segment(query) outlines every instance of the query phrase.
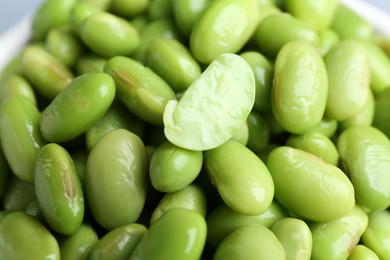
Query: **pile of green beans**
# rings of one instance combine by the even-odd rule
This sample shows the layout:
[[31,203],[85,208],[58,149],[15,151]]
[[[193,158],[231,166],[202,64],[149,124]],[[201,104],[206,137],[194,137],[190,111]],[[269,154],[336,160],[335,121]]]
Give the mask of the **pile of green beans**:
[[0,259],[111,259],[179,260],[194,259],[264,259],[337,260],[390,259],[390,112],[390,41],[376,33],[372,25],[352,10],[335,0],[45,0],[33,16],[31,39],[0,74]]

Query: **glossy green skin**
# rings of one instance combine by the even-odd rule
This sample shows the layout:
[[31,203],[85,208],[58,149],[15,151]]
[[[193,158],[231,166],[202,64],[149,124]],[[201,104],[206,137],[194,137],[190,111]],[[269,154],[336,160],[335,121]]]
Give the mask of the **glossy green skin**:
[[31,46],[24,49],[21,55],[21,66],[23,75],[31,82],[36,90],[43,96],[49,100],[53,99],[72,81],[74,77],[71,71],[59,60],[41,47],[37,46]]
[[361,239],[363,244],[369,248],[381,259],[390,259],[390,249],[388,245],[388,242],[390,238],[390,224],[389,226],[390,220],[390,214],[388,210],[384,210],[382,211],[373,211],[368,214],[369,220],[367,228],[363,234]]
[[274,194],[274,185],[270,173],[265,165],[253,152],[243,145],[233,141],[229,141],[214,149],[204,152],[204,164],[211,181],[217,189],[222,199],[230,208],[238,213],[250,215],[257,215],[263,213],[271,204]]
[[270,100],[272,84],[273,76],[273,68],[271,64],[261,53],[253,51],[249,51],[240,54],[240,56],[246,60],[251,67],[253,71],[255,78],[256,88],[256,92],[254,105],[254,109],[260,111],[269,111],[271,108],[271,98]]
[[113,77],[116,85],[118,99],[136,116],[149,123],[162,126],[163,122],[163,114],[165,106],[169,100],[176,100],[175,93],[165,81],[150,69],[135,60],[125,57],[114,57],[107,62],[104,68],[104,71]]
[[6,189],[5,189],[2,201],[2,209],[6,211],[25,211],[30,202],[35,199],[35,194],[34,187],[33,183],[29,181],[25,181],[18,178],[11,174],[7,183]]
[[265,227],[270,228],[279,220],[289,216],[288,212],[277,203],[278,202],[273,201],[267,210],[258,215],[252,216],[237,213],[231,210],[226,204],[222,204],[218,206],[214,209],[208,214],[206,219],[208,228],[208,233],[207,242],[214,247],[215,247],[227,236],[232,232],[237,229],[245,226],[260,225]]
[[269,155],[267,161],[267,166],[273,178],[275,186],[275,197],[285,208],[306,219],[321,222],[326,222],[342,216],[352,210],[355,204],[354,192],[354,188],[348,178],[340,169],[333,165],[329,164],[318,158],[304,151],[285,146],[274,149]]
[[165,194],[156,207],[153,211],[151,217],[150,221],[150,225],[152,225],[163,215],[168,211],[174,208],[183,208],[195,211],[204,217],[206,216],[207,203],[206,196],[201,187],[195,184],[191,184],[180,190],[173,192]]
[[0,108],[0,134],[1,146],[5,157],[13,173],[19,178],[26,181],[32,181],[34,177],[33,172],[35,159],[39,149],[41,147],[46,143],[39,130],[39,122],[41,115],[36,106],[29,100],[24,97],[19,96],[15,96],[9,98],[3,102]]
[[94,126],[90,127],[85,134],[86,144],[88,149],[91,150],[93,146],[103,135],[112,130],[120,128],[126,129],[139,136],[142,137],[145,126],[144,122],[139,119],[133,115],[121,104],[117,102],[113,102],[111,106],[100,120],[96,122]]
[[317,132],[310,131],[302,135],[292,135],[286,140],[286,145],[294,148],[303,150],[316,156],[328,163],[337,166],[339,159],[339,154],[337,150],[336,146],[331,139],[324,135]]
[[356,200],[360,205],[373,210],[387,209],[390,205],[390,187],[386,184],[390,182],[390,177],[387,170],[390,169],[390,141],[384,134],[374,127],[368,126],[356,126],[348,129],[341,133],[338,140],[337,145],[342,163],[341,165],[349,176],[354,186]]
[[164,133],[168,140],[178,146],[192,150],[207,150],[215,148],[227,141],[242,127],[253,106],[255,97],[255,82],[252,70],[246,61],[238,55],[230,53],[225,53],[217,57],[207,68],[195,82],[184,92],[179,101],[174,100],[170,100],[165,107],[163,118],[164,124]]
[[18,74],[11,74],[6,77],[0,81],[0,102],[4,101],[6,99],[11,96],[23,96],[30,100],[35,106],[37,103],[35,95],[33,88],[29,82],[22,76]]
[[45,41],[45,45],[46,49],[61,61],[65,65],[69,68],[72,68],[76,63],[79,57],[85,52],[85,48],[81,40],[78,36],[72,29],[72,28],[68,26],[63,26],[65,27],[60,27],[54,28],[49,31]]
[[186,47],[177,40],[168,38],[158,38],[151,41],[146,48],[145,55],[146,66],[150,68],[166,81],[174,91],[178,92],[186,90],[192,82],[196,80],[200,76],[201,70],[200,66]]
[[193,151],[181,148],[167,141],[166,141],[157,148],[152,157],[149,168],[149,174],[152,185],[157,190],[163,192],[173,192],[181,189],[192,183],[199,174],[203,163],[203,155],[201,151]]
[[131,23],[124,19],[109,13],[103,12],[90,15],[82,24],[80,30],[80,36],[84,43],[92,50],[96,53],[104,57],[112,57],[122,55],[127,56],[135,52],[140,45],[140,36],[138,32],[131,24]]
[[48,259],[59,260],[60,258],[59,246],[54,236],[35,218],[26,214],[25,212],[9,212],[2,220],[0,223],[0,248],[0,259],[14,260],[41,259]]
[[[175,24],[171,19],[167,18],[161,18],[150,22],[140,31],[141,41],[140,45],[136,52],[133,56],[133,58],[141,62],[141,63],[145,63],[145,54],[146,48],[150,42],[154,39],[161,38],[171,38],[176,39],[180,41],[182,37]],[[155,2],[157,1],[152,1]]]
[[347,40],[338,43],[330,50],[324,58],[329,80],[329,86],[328,99],[326,107],[326,115],[338,121],[342,121],[353,117],[363,110],[364,107],[368,100],[370,88],[370,64],[364,46],[356,40]]
[[76,4],[77,0],[61,0],[57,1],[43,1],[39,8],[35,11],[32,19],[32,23],[31,27],[32,31],[32,37],[36,40],[43,40],[46,36],[50,29],[67,23],[69,19],[72,8]]
[[94,146],[90,153],[87,161],[86,188],[86,192],[91,211],[95,219],[101,226],[107,230],[111,230],[117,227],[135,222],[138,218],[145,204],[147,188],[148,183],[146,154],[145,147],[142,141],[139,137],[127,130],[123,129],[117,129],[109,132],[102,137]]
[[323,31],[319,33],[319,43],[320,53],[323,55],[321,56],[325,56],[332,47],[340,41],[340,39],[337,33],[333,30],[328,28]]
[[367,53],[369,59],[371,71],[371,85],[370,83],[371,88],[375,94],[379,93],[386,89],[390,87],[390,60],[385,51],[380,48],[375,42],[371,40],[369,41],[362,41],[366,47]]
[[93,247],[91,251],[88,259],[93,260],[110,260],[114,259],[116,260],[127,259],[131,254],[140,241],[147,231],[146,227],[140,224],[136,223],[132,223],[132,224],[121,226],[105,234]]
[[149,0],[138,0],[134,1],[120,0],[112,0],[110,6],[110,11],[122,17],[126,18],[130,18],[141,14],[145,11],[146,11],[149,6],[151,1]]
[[245,121],[241,128],[237,130],[237,131],[229,140],[235,141],[242,144],[243,145],[247,145],[249,137],[249,132],[248,125]]
[[367,247],[363,245],[356,245],[350,253],[350,254],[347,259],[348,260],[380,260],[380,259],[372,250]]
[[286,13],[277,13],[269,15],[262,20],[256,30],[253,37],[262,52],[263,53],[272,57],[276,57],[278,53],[283,46],[289,42],[298,40],[307,42],[315,46],[319,43],[319,37],[317,33],[311,25],[305,22]]
[[79,58],[75,66],[76,72],[77,70],[78,75],[81,75],[87,73],[94,73],[103,72],[105,63],[106,63],[107,59],[96,55],[86,55]]
[[330,138],[331,137],[336,133],[338,127],[338,123],[336,120],[329,118],[325,116],[326,117],[323,117],[319,124],[312,129],[311,131],[319,133],[324,135]]
[[37,157],[35,167],[35,174],[34,185],[37,198],[42,212],[45,219],[52,229],[61,234],[70,235],[74,233],[80,227],[84,217],[84,196],[80,180],[76,169],[72,159],[66,150],[58,144],[50,143],[41,148]]
[[390,113],[388,113],[388,112],[390,108],[390,90],[389,88],[376,95],[375,100],[375,108],[374,117],[372,125],[377,128],[387,136],[390,137]]
[[104,73],[91,73],[89,74],[84,74],[74,79],[68,87],[63,91],[43,110],[40,122],[40,129],[43,136],[48,142],[63,142],[71,140],[85,132],[87,130],[103,117],[113,101],[115,96],[116,88],[113,79],[108,75]]
[[250,260],[261,259],[272,259],[279,260],[286,259],[286,253],[282,245],[274,234],[268,229],[262,226],[247,226],[235,230],[222,241],[217,248],[213,257],[213,260],[221,260],[246,259]]
[[252,110],[247,119],[247,123],[249,132],[249,137],[247,145],[247,147],[253,151],[253,152],[258,153],[264,150],[268,144],[269,142],[270,136],[270,132],[269,127],[267,122],[261,114],[256,112],[257,111]]
[[307,0],[301,1],[303,0],[286,0],[285,3],[287,12],[300,19],[309,23],[318,31],[322,31],[328,27],[331,23],[335,14],[335,12],[338,6],[338,0],[320,0],[315,1]]
[[341,217],[325,223],[313,223],[309,224],[313,238],[313,246],[311,259],[316,260],[327,259],[347,259],[349,254],[359,241],[360,238],[367,226],[368,222],[368,215],[357,205],[352,211]]
[[312,235],[310,229],[304,221],[294,218],[283,218],[275,223],[272,227],[271,230],[275,235],[281,243],[286,253],[286,260],[297,260],[295,259],[304,260],[310,260],[312,249]]
[[72,235],[65,238],[59,242],[61,259],[64,260],[85,260],[90,259],[90,252],[93,246],[98,242],[99,238],[95,231],[90,225],[86,224],[82,224],[78,230]]
[[372,38],[373,32],[373,25],[361,16],[348,7],[340,3],[337,8],[333,19],[330,28],[334,30],[339,35],[341,39],[363,39],[368,40]]
[[212,1],[208,7],[203,12],[194,25],[190,37],[190,49],[195,58],[200,62],[206,64],[210,63],[222,53],[234,53],[240,50],[250,38],[257,27],[259,10],[257,0],[248,0],[244,1],[236,0],[222,0],[220,1]]
[[94,5],[85,1],[78,1],[72,9],[70,13],[69,21],[73,28],[75,32],[80,33],[81,26],[85,19],[94,14],[102,11],[101,9]]
[[145,234],[140,242],[131,255],[129,260],[137,259],[141,260],[143,259],[147,260],[152,259],[158,260],[169,259],[182,259],[195,260],[200,258],[205,244],[207,229],[205,220],[199,213],[185,209],[177,208],[170,210],[160,217],[160,219],[153,224]]
[[172,14],[172,9],[171,0],[155,0],[151,1],[147,11],[147,16],[151,21],[155,20],[163,18],[163,19],[167,18],[171,19],[173,15]]
[[277,121],[286,131],[297,134],[302,134],[319,124],[324,114],[328,92],[328,78],[325,66],[321,57],[313,46],[306,42],[302,41],[294,41],[288,43],[281,49],[276,58],[275,65],[274,82],[271,95],[272,110]]
[[210,0],[200,0],[196,1],[186,0],[173,0],[172,3],[173,13],[173,17],[181,33],[188,37],[190,36],[194,23],[211,2]]
[[372,125],[374,119],[375,111],[375,98],[371,90],[369,93],[368,100],[362,111],[355,116],[349,119],[339,122],[339,130],[343,131],[344,130],[350,127],[355,126],[368,126]]

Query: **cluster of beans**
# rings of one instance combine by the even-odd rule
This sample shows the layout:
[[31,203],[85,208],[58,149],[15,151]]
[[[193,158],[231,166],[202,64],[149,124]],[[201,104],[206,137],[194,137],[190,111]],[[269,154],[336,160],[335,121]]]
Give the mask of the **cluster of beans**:
[[336,0],[46,0],[33,16],[31,40],[7,66],[0,76],[0,259],[224,259],[316,259],[337,260],[390,259],[390,112],[390,54],[388,41],[375,33],[372,25]]

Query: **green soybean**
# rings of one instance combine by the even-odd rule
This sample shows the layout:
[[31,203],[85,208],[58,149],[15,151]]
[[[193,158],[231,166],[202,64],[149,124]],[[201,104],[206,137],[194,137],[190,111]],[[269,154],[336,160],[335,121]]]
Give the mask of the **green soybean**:
[[84,217],[84,195],[78,174],[72,159],[67,151],[59,145],[54,143],[50,143],[41,148],[37,156],[34,173],[35,174],[34,185],[37,198],[42,212],[45,219],[53,230],[62,234],[70,235],[76,232],[80,227]]
[[24,49],[21,55],[21,66],[23,75],[31,82],[38,93],[50,100],[54,99],[74,78],[73,73],[59,60],[41,47],[37,46],[29,46]]
[[58,243],[56,239],[46,228],[43,224],[33,217],[23,212],[16,211],[8,213],[0,222],[0,247],[0,259],[49,259],[58,260],[60,259],[60,255]]
[[387,112],[390,107],[389,108],[390,102],[390,89],[385,89],[385,90],[379,93],[375,96],[375,102],[374,117],[372,125],[378,129],[388,137],[390,137],[390,113]]
[[74,31],[80,36],[80,32],[81,26],[85,19],[94,14],[102,11],[100,8],[86,1],[80,1],[75,4],[70,13],[70,16],[69,21]]
[[91,73],[89,74],[84,74],[74,79],[65,90],[60,93],[43,111],[40,121],[40,129],[44,138],[50,142],[63,142],[71,140],[83,133],[99,120],[101,119],[110,106],[114,99],[116,90],[114,81],[110,76],[104,73]]
[[329,88],[328,99],[326,107],[326,115],[338,121],[342,121],[353,117],[362,111],[368,99],[370,87],[369,88],[371,71],[368,58],[366,54],[365,48],[360,42],[353,40],[347,40],[338,43],[330,50],[324,58],[329,80]]
[[324,135],[330,138],[335,135],[338,128],[338,122],[335,120],[324,116],[321,120],[319,124],[312,129],[311,131],[319,133]]
[[341,133],[338,139],[337,145],[342,163],[341,165],[349,176],[354,187],[356,199],[359,204],[370,209],[376,210],[389,208],[390,202],[390,187],[386,184],[389,180],[388,170],[390,166],[390,141],[384,134],[374,127],[368,126],[356,126],[348,129]]
[[99,239],[97,234],[95,230],[88,224],[82,224],[78,230],[73,234],[64,238],[59,242],[61,259],[66,260],[85,260],[89,259],[91,248],[97,243]]
[[112,57],[120,55],[125,55],[123,56],[132,55],[140,45],[140,37],[138,31],[126,20],[122,18],[106,12],[98,12],[85,19],[81,26],[80,31],[81,38],[86,45],[97,54],[106,57]]
[[41,117],[41,114],[36,106],[29,100],[24,97],[19,96],[15,96],[9,98],[3,102],[0,108],[0,134],[1,146],[5,157],[13,173],[19,178],[26,181],[32,181],[34,178],[34,167],[35,161],[39,148],[43,146],[46,142],[42,137],[39,128],[39,121]]
[[264,54],[275,58],[282,47],[289,42],[298,40],[306,42],[314,46],[318,45],[319,39],[318,34],[310,24],[304,21],[294,17],[290,14],[281,12],[269,15],[260,22],[255,32],[253,37],[259,48]]
[[310,260],[311,255],[312,251],[312,235],[310,230],[307,224],[303,221],[299,219],[287,217],[277,221],[272,227],[271,230],[275,235],[281,243],[286,253],[286,260],[293,260],[297,259],[304,260]]
[[201,72],[200,66],[183,44],[181,44],[178,40],[167,38],[159,38],[151,41],[146,48],[145,53],[145,64],[149,67],[167,82],[174,91],[178,92],[186,90],[192,82],[196,80],[200,76]]
[[247,119],[247,122],[249,134],[248,138],[247,147],[253,151],[254,153],[258,153],[264,150],[266,150],[265,149],[269,142],[270,136],[270,132],[268,124],[264,117],[259,113],[256,113],[258,112],[252,110]]
[[25,181],[18,178],[13,175],[12,174],[6,184],[7,185],[2,199],[2,208],[6,211],[25,211],[31,201],[35,200],[35,192],[33,183],[29,181]]
[[235,141],[242,144],[243,145],[247,145],[249,138],[249,130],[248,125],[245,121],[244,124],[238,130],[229,140]]
[[319,47],[321,55],[324,56],[328,53],[331,48],[340,41],[340,39],[337,33],[333,30],[328,28],[323,31],[319,33]]
[[182,189],[174,192],[166,193],[153,211],[151,217],[150,221],[150,225],[152,225],[163,215],[168,211],[174,208],[183,208],[195,211],[204,217],[206,216],[207,203],[206,196],[204,192],[201,187],[195,184],[190,184]]
[[96,73],[103,72],[105,63],[107,62],[107,59],[96,55],[87,54],[80,57],[79,58],[75,66],[75,70],[76,70],[78,75],[81,75],[87,73]]
[[0,102],[4,101],[6,99],[11,96],[23,96],[30,100],[34,105],[37,105],[36,96],[32,86],[31,85],[24,77],[18,74],[10,74],[2,79],[0,82]]
[[216,260],[251,259],[272,259],[279,260],[286,259],[286,253],[282,245],[274,234],[268,229],[262,226],[245,226],[234,231],[221,242],[215,252],[213,259]]
[[149,174],[152,185],[157,190],[163,192],[173,192],[181,189],[192,183],[199,174],[203,163],[203,155],[201,151],[193,151],[181,148],[167,141],[158,146],[152,156],[149,167]]
[[282,146],[272,150],[268,157],[267,166],[272,176],[275,186],[275,198],[287,209],[297,215],[309,220],[321,222],[326,222],[342,216],[351,211],[355,204],[354,189],[351,182],[341,170],[335,166],[327,163],[320,159],[304,151],[286,146]]
[[115,81],[118,99],[136,116],[149,123],[162,126],[163,122],[163,115],[164,109],[169,100],[175,100],[176,98],[174,92],[166,82],[149,68],[146,67],[142,64],[130,58],[120,56],[109,59],[104,68],[105,72],[112,76]]
[[194,81],[184,93],[179,101],[174,100],[170,100],[165,107],[163,118],[164,124],[164,133],[168,140],[177,146],[192,150],[206,150],[214,148],[220,145],[230,139],[238,129],[242,127],[253,106],[255,97],[255,83],[252,70],[248,64],[238,55],[229,53],[225,53],[216,58],[201,75],[198,79]]
[[257,215],[251,216],[238,213],[230,209],[227,205],[223,203],[215,208],[209,213],[207,215],[206,222],[207,220],[208,231],[207,242],[214,247],[215,247],[228,235],[235,230],[242,227],[246,226],[257,225],[261,225],[270,228],[279,220],[285,218],[289,216],[288,212],[275,201],[273,201],[267,209],[262,213]]
[[154,259],[158,260],[169,259],[183,259],[194,260],[199,259],[203,251],[206,239],[206,223],[204,219],[199,213],[186,209],[176,208],[168,211],[153,224],[145,234],[132,254],[129,259]]
[[313,236],[313,246],[311,259],[315,260],[319,259],[346,259],[350,253],[351,249],[355,247],[368,224],[368,216],[358,205],[352,211],[341,217],[325,223],[312,223],[309,225]]
[[111,230],[122,225],[131,224],[137,220],[145,204],[147,188],[147,175],[146,154],[145,147],[141,139],[136,135],[125,129],[115,129],[104,135],[93,147],[87,159],[86,186],[86,194],[93,217],[101,226],[107,230]]
[[8,181],[12,175],[10,175],[11,172],[7,160],[6,162],[6,158],[4,156],[2,149],[0,149],[0,200],[1,200],[5,191],[7,186],[8,186]]
[[275,118],[282,128],[291,133],[300,134],[304,133],[319,124],[325,112],[326,101],[328,96],[328,78],[325,66],[321,57],[313,46],[306,42],[302,41],[294,41],[284,45],[278,54],[275,63],[274,81],[271,96],[272,108]]
[[88,259],[93,260],[105,260],[103,259],[109,260],[113,259],[118,260],[123,260],[127,259],[131,255],[133,251],[147,231],[146,227],[140,224],[136,223],[130,224],[118,227],[105,234],[98,242],[94,244],[90,252]]
[[172,9],[171,0],[152,0],[147,11],[147,16],[150,20],[167,19],[171,19],[173,15],[172,13]]
[[380,259],[372,250],[365,246],[359,244],[354,247],[351,252],[347,259],[348,260],[378,260]]
[[390,250],[387,243],[388,243],[390,236],[389,237],[390,231],[389,226],[390,220],[390,214],[388,210],[381,210],[379,211],[373,211],[368,214],[369,219],[367,228],[364,232],[362,236],[362,243],[370,249],[375,252],[379,259],[389,259],[390,255]]
[[134,1],[120,0],[112,0],[110,3],[110,11],[122,17],[126,18],[130,18],[135,16],[141,14],[146,11],[149,6],[151,1],[149,0],[138,0]]
[[223,53],[234,53],[240,50],[249,39],[257,27],[259,10],[257,0],[247,0],[243,1],[237,0],[222,0],[220,1],[212,1],[209,6],[205,9],[195,23],[191,32],[190,41],[189,45],[192,53],[197,60],[202,63],[209,64],[216,58]]

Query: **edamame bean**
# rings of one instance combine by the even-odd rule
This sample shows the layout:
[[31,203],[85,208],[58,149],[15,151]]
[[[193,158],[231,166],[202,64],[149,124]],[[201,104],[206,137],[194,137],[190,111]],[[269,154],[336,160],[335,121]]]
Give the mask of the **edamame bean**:
[[235,141],[243,145],[247,145],[249,137],[249,132],[248,125],[245,121],[241,128],[238,129],[238,130],[229,140]]
[[80,35],[80,30],[81,26],[85,19],[94,14],[102,11],[100,8],[86,1],[78,1],[72,9],[70,13],[70,16],[69,20],[72,27],[75,32],[79,35]]
[[36,97],[33,88],[29,82],[22,76],[18,74],[11,74],[8,76],[3,78],[0,82],[0,102],[4,101],[7,98],[11,96],[23,96],[30,100],[34,105],[37,105]]
[[295,214],[309,220],[320,222],[327,222],[342,216],[351,211],[355,205],[354,188],[348,178],[340,169],[333,165],[327,163],[308,153],[301,150],[285,146],[273,149],[268,157],[267,166],[272,176],[275,186],[275,198],[287,209],[291,211]]
[[0,246],[0,259],[47,259],[59,260],[60,256],[59,247],[55,237],[50,233],[43,224],[33,217],[23,212],[17,211],[13,212],[9,212],[0,222]]
[[201,69],[199,65],[192,56],[185,46],[175,39],[165,38],[158,38],[151,41],[147,46],[145,52],[145,64],[149,67],[168,83],[173,90],[177,92],[184,91],[189,87],[191,83],[199,77],[201,73]]
[[323,31],[319,33],[319,47],[321,55],[324,56],[328,53],[330,49],[340,41],[340,39],[337,33],[333,30],[328,28]]
[[390,214],[388,210],[381,210],[379,211],[373,211],[368,214],[369,219],[367,228],[363,234],[361,239],[363,244],[373,251],[374,251],[377,256],[381,259],[390,259],[390,249],[387,244],[390,238],[390,224],[389,226],[390,220]]
[[293,260],[297,259],[304,260],[309,260],[311,256],[312,250],[312,235],[310,230],[306,223],[300,219],[292,218],[287,217],[277,221],[272,227],[271,230],[275,235],[281,243],[286,253],[286,260]]
[[253,152],[243,145],[233,141],[228,141],[214,149],[204,152],[204,164],[211,181],[214,184],[223,200],[232,210],[242,214],[251,215],[258,215],[265,211],[271,203],[274,193],[274,188],[273,181],[269,172],[264,164]]
[[151,0],[149,7],[147,11],[147,15],[150,20],[166,19],[172,19],[173,14],[172,13],[172,9],[171,0],[153,0],[152,2]]
[[338,139],[337,145],[340,155],[342,161],[341,166],[350,177],[351,182],[354,185],[356,201],[363,206],[373,210],[385,209],[389,207],[390,203],[390,188],[387,184],[390,180],[390,176],[387,169],[390,169],[390,141],[384,134],[374,127],[368,126],[356,126],[348,129],[341,133]]
[[98,12],[85,19],[81,26],[80,31],[81,38],[86,45],[96,53],[100,55],[108,58],[120,55],[126,56],[133,54],[140,45],[140,37],[138,31],[127,20],[106,12]]
[[34,187],[33,183],[29,181],[25,181],[18,178],[13,175],[10,175],[8,180],[6,184],[7,185],[5,190],[2,201],[2,208],[7,211],[25,211],[31,201],[35,199],[35,194]]
[[19,96],[15,96],[9,98],[3,102],[0,108],[0,134],[1,146],[5,157],[13,173],[19,178],[26,181],[32,181],[34,178],[34,167],[35,161],[39,148],[43,146],[46,142],[42,137],[39,128],[39,121],[41,117],[41,114],[36,106],[29,100],[24,97]]
[[58,144],[51,143],[42,147],[39,152],[36,159],[34,174],[35,175],[34,182],[35,191],[43,216],[53,230],[62,234],[70,235],[76,232],[81,226],[84,216],[84,196],[80,180],[76,169],[72,159],[66,150]]
[[319,124],[324,114],[328,93],[328,78],[325,66],[321,57],[313,46],[306,42],[302,41],[294,41],[288,43],[281,49],[276,58],[275,64],[274,81],[271,95],[272,109],[275,118],[282,128],[289,132],[297,134],[302,134]]
[[116,85],[118,99],[134,114],[146,122],[160,126],[163,122],[163,115],[164,109],[168,101],[176,99],[174,92],[165,81],[150,69],[146,67],[142,64],[130,58],[118,56],[110,59],[106,64],[104,68],[105,72],[112,76]]
[[114,229],[107,233],[95,244],[93,246],[90,252],[88,259],[93,260],[113,260],[111,259],[119,260],[123,260],[127,259],[132,253],[147,231],[146,227],[140,224],[136,223],[132,223],[132,224],[121,226]]
[[206,216],[207,203],[206,196],[201,187],[195,184],[190,184],[182,189],[177,191],[165,194],[156,207],[152,213],[150,221],[150,225],[152,225],[164,214],[168,211],[174,208],[183,208],[195,211],[204,217]]
[[218,206],[209,213],[206,218],[208,230],[207,242],[214,247],[215,247],[227,236],[232,232],[237,229],[245,226],[260,225],[270,228],[279,220],[289,216],[288,212],[275,201],[273,201],[267,209],[262,213],[258,215],[251,216],[237,213],[230,209],[227,205],[223,203]]
[[0,149],[0,200],[1,200],[8,184],[8,180],[14,175],[10,175],[11,173],[10,169],[5,157],[4,156],[2,149]]
[[305,41],[314,46],[318,45],[319,40],[319,36],[312,26],[308,23],[292,16],[290,14],[281,12],[267,16],[260,22],[253,36],[258,46],[263,53],[275,58],[282,47],[289,42],[298,40]]
[[365,246],[359,244],[354,247],[347,259],[348,260],[380,260],[379,258],[372,250]]
[[101,10],[106,11],[110,8],[111,2],[111,0],[80,0],[81,3],[87,3],[92,5],[100,9]]
[[267,122],[261,114],[256,112],[257,111],[252,110],[247,119],[247,123],[248,127],[249,135],[247,146],[250,149],[255,153],[258,153],[264,150],[268,144],[269,143],[270,135],[269,127]]
[[217,57],[201,75],[197,80],[192,83],[182,96],[179,101],[173,100],[168,101],[164,111],[163,119],[164,123],[164,133],[168,140],[179,147],[192,150],[206,150],[214,148],[220,145],[230,139],[238,129],[242,127],[253,106],[255,97],[255,83],[252,70],[248,64],[238,55],[229,53],[225,53]]
[[203,217],[198,213],[191,210],[176,208],[168,211],[162,216],[151,226],[133,252],[128,260],[141,259],[153,259],[157,260],[170,259],[182,259],[195,260],[200,258],[206,241],[206,223]]
[[195,23],[191,32],[189,45],[192,53],[198,61],[205,64],[209,64],[220,55],[224,53],[234,53],[240,50],[249,39],[257,27],[259,10],[258,4],[256,0],[223,0],[219,1],[212,1],[206,9],[202,13]]
[[110,6],[110,10],[120,16],[126,18],[130,18],[135,16],[141,14],[146,11],[150,4],[150,0],[138,0],[134,1],[120,0],[112,0]]
[[330,138],[335,135],[338,127],[338,122],[335,120],[324,116],[321,120],[319,124],[312,129],[311,131],[320,133]]
[[140,215],[145,203],[147,188],[147,175],[146,154],[145,147],[141,139],[136,135],[125,129],[115,129],[104,135],[94,146],[90,152],[87,162],[86,187],[86,194],[93,217],[101,226],[107,230],[111,230],[122,225],[130,224],[136,221]]
[[24,49],[21,55],[21,66],[23,75],[31,82],[36,90],[43,96],[49,100],[53,99],[72,81],[74,77],[71,71],[60,61],[41,47],[37,46],[29,46]]
[[79,58],[75,66],[78,75],[81,75],[87,73],[94,73],[103,72],[105,63],[107,62],[107,59],[96,55],[84,55]]
[[156,149],[152,156],[149,167],[149,174],[152,185],[157,190],[163,192],[173,192],[184,188],[194,181],[199,174],[202,167],[203,159],[203,155],[201,151],[193,151],[181,148],[167,141],[166,141]]
[[369,94],[370,75],[371,73],[369,62],[364,46],[360,42],[353,40],[346,40],[338,43],[330,50],[324,58],[329,80],[329,86],[328,99],[326,107],[326,115],[338,121],[342,121],[353,117],[362,111],[367,102]]
[[82,224],[78,230],[72,235],[65,238],[59,242],[60,250],[60,255],[62,260],[83,260],[90,259],[90,252],[93,246],[97,243],[99,239],[97,234],[93,228],[88,224]]
[[245,226],[234,231],[221,242],[215,252],[213,259],[216,260],[251,259],[272,259],[279,260],[286,259],[286,253],[282,245],[273,233],[265,227],[261,226]]
[[91,73],[79,76],[72,81],[67,88],[58,95],[44,110],[40,119],[40,129],[43,136],[48,142],[63,142],[71,140],[80,135],[101,119],[110,106],[114,99],[116,90],[114,81],[110,76],[104,73]]
[[372,125],[378,129],[388,137],[390,138],[390,113],[388,113],[388,112],[390,108],[390,89],[385,89],[385,90],[379,93],[375,96],[375,102],[374,117]]
[[341,217],[325,223],[313,223],[309,224],[313,238],[313,246],[311,259],[316,260],[327,259],[347,259],[348,256],[353,248],[355,247],[368,224],[368,216],[359,206],[355,206],[353,210]]

